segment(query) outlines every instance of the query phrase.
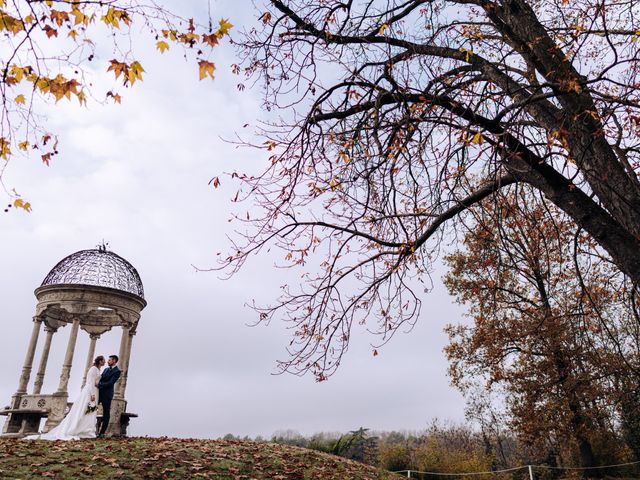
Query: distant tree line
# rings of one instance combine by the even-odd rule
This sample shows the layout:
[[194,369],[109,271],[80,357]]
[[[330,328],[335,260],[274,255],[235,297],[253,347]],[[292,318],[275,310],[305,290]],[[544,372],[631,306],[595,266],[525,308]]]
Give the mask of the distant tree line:
[[[457,473],[470,472],[489,472],[531,464],[549,467],[535,469],[535,478],[539,480],[550,480],[582,477],[583,472],[566,469],[575,466],[579,459],[572,455],[572,449],[552,449],[544,451],[520,440],[515,432],[509,430],[501,418],[496,418],[490,429],[486,425],[454,424],[435,421],[423,431],[409,432],[405,431],[377,432],[362,428],[342,434],[335,432],[320,432],[306,437],[294,430],[276,431],[269,440],[259,436],[253,439],[259,442],[271,442],[316,450],[368,464],[391,471],[414,471],[411,478],[444,480],[452,477],[435,475],[421,476],[417,472]],[[610,443],[596,445],[595,452],[600,456],[608,458],[614,464],[630,460],[631,456],[622,439]],[[640,468],[630,466],[601,469],[599,475],[606,478],[636,478],[640,473]],[[528,471],[523,469],[515,472],[474,476],[479,479],[528,479]],[[229,440],[253,440],[247,436],[241,437],[228,434],[221,438]]]

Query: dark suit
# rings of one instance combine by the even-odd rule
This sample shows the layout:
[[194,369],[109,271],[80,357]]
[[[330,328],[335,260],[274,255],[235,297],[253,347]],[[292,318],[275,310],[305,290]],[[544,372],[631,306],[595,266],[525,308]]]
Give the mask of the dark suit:
[[99,395],[99,404],[102,404],[103,409],[103,413],[101,426],[99,434],[103,435],[106,432],[110,419],[111,402],[114,394],[114,385],[118,380],[121,373],[116,364],[115,366],[107,368],[103,371],[98,385]]

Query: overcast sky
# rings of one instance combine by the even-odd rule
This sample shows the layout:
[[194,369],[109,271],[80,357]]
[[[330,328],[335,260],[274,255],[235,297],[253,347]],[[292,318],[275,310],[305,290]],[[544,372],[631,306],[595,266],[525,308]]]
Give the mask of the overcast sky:
[[[212,438],[227,434],[269,436],[277,430],[292,429],[307,434],[322,431],[345,431],[363,427],[379,430],[422,430],[433,418],[462,420],[465,401],[449,384],[442,349],[446,342],[442,327],[461,318],[461,310],[453,304],[440,283],[441,271],[435,277],[435,290],[424,297],[423,315],[412,333],[399,335],[373,358],[370,343],[376,340],[363,329],[353,336],[352,345],[338,372],[328,382],[316,383],[312,376],[274,375],[276,359],[283,359],[290,337],[282,325],[247,327],[256,318],[245,302],[274,299],[286,272],[271,268],[275,259],[267,254],[252,260],[239,275],[222,282],[215,273],[197,273],[191,265],[204,268],[214,265],[216,252],[227,249],[233,185],[221,175],[235,169],[254,169],[267,159],[263,153],[235,148],[222,140],[263,118],[257,91],[238,92],[228,66],[236,61],[232,48],[220,47],[213,56],[218,68],[216,81],[198,81],[195,64],[185,62],[178,50],[160,55],[151,48],[138,48],[146,73],[144,82],[123,92],[122,106],[90,104],[86,109],[62,102],[50,113],[49,126],[60,135],[60,153],[47,169],[36,157],[29,160],[14,159],[4,175],[6,184],[19,190],[33,205],[32,214],[16,211],[0,216],[0,324],[1,332],[0,407],[8,404],[17,384],[30,334],[36,300],[33,293],[51,268],[66,255],[108,241],[111,249],[131,262],[140,273],[148,302],[134,340],[127,391],[129,410],[141,415],[131,423],[130,434]],[[43,393],[50,393],[57,387],[69,327],[61,329],[54,337]],[[228,17],[238,30],[252,20],[246,1],[211,1],[213,18]],[[69,388],[71,398],[79,391],[88,345],[87,334],[81,331]],[[165,2],[186,16],[207,13],[207,0]],[[118,351],[120,332],[112,331],[99,340],[96,352],[107,355]],[[98,75],[94,80],[97,91],[112,84],[110,76]],[[207,185],[212,176],[221,176],[223,183],[219,190]]]

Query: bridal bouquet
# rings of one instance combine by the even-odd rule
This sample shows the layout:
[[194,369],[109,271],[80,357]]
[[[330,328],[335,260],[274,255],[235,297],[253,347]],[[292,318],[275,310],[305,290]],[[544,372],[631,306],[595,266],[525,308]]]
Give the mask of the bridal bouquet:
[[94,401],[90,401],[87,406],[87,408],[85,412],[85,416],[86,415],[90,414],[96,411],[97,407],[96,402]]

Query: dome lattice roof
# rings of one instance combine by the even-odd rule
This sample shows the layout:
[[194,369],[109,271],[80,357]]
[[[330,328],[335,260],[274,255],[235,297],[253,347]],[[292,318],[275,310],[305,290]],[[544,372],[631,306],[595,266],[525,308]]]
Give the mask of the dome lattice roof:
[[100,247],[96,249],[82,250],[74,253],[61,260],[46,276],[41,286],[72,284],[77,285],[87,285],[111,288],[130,293],[144,299],[144,292],[142,282],[136,269],[126,260],[113,252],[107,251],[105,247]]

